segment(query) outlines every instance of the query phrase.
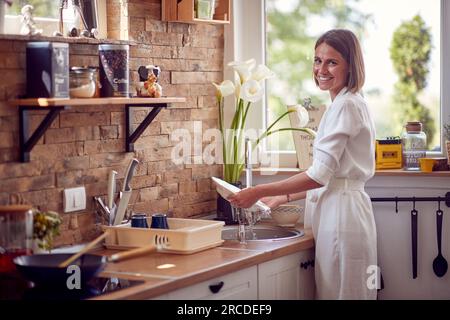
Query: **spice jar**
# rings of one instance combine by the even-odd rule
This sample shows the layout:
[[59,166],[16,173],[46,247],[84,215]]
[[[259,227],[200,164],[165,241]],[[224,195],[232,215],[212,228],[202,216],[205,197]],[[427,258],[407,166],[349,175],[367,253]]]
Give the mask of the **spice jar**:
[[70,86],[70,97],[75,98],[90,98],[94,96],[96,89],[96,71],[94,68],[82,67],[72,67],[70,70],[70,76],[69,80]]
[[33,233],[33,214],[32,207],[27,205],[9,205],[7,206],[0,206],[0,273],[6,273],[13,272],[15,268],[13,261],[14,258],[21,255],[31,254],[31,248]]
[[426,157],[426,153],[427,139],[426,134],[422,130],[422,122],[408,122],[405,127],[406,131],[403,135],[402,139],[403,147],[403,166],[404,170],[413,171],[419,171],[420,167],[419,158],[423,158]]

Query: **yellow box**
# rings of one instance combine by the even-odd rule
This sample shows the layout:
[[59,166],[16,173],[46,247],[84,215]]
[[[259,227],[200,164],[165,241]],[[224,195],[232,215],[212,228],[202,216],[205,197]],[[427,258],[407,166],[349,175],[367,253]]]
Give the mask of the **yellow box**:
[[386,139],[376,140],[376,170],[383,169],[398,169],[402,168],[402,146],[400,138],[388,138]]

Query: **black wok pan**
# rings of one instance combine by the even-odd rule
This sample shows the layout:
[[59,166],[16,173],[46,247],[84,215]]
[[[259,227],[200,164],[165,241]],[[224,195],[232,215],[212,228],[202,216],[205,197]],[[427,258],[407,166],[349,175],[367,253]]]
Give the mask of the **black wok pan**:
[[[70,276],[74,275],[74,271],[67,268],[58,267],[59,264],[74,254],[35,254],[37,255],[21,256],[17,257],[13,260],[18,270],[27,280],[32,281],[35,285],[44,286],[56,286],[65,287],[67,286],[66,282]],[[85,254],[72,264],[80,266],[80,283],[85,284],[106,266],[106,257],[89,254]]]

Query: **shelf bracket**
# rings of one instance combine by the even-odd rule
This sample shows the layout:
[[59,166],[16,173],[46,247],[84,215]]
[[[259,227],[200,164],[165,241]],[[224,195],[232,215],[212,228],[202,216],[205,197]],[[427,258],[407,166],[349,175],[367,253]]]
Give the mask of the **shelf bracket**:
[[[134,152],[134,144],[136,140],[140,137],[145,130],[150,124],[161,110],[168,107],[168,103],[163,103],[159,104],[146,104],[140,105],[132,104],[134,105],[126,104],[126,109],[126,152]],[[132,109],[139,107],[149,107],[154,108],[139,125],[132,133],[133,122],[132,124]]]
[[29,110],[45,110],[45,108],[39,107],[19,106],[19,122],[20,146],[20,158],[21,162],[30,162],[30,153],[33,148],[46,131],[50,126],[60,112],[62,110],[69,108],[66,106],[62,106],[54,107],[50,108],[48,113],[32,134],[30,136],[29,127]]

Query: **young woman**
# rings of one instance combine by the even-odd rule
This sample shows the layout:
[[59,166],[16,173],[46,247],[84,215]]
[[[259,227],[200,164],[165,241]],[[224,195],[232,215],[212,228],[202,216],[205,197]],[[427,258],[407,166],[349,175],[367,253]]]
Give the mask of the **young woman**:
[[370,197],[364,191],[365,183],[374,175],[375,163],[374,154],[375,128],[366,103],[361,93],[365,78],[364,62],[359,42],[354,34],[350,30],[336,29],[325,33],[316,41],[313,71],[314,79],[318,87],[329,92],[332,102],[325,113],[320,123],[313,147],[313,164],[308,170],[283,181],[260,185],[243,190],[229,199],[233,206],[247,208],[261,198],[272,208],[291,200],[306,198],[305,227],[312,227],[315,243],[315,266],[316,296],[320,299],[375,299],[377,290],[368,285],[369,270],[373,270],[377,263],[376,229]]

